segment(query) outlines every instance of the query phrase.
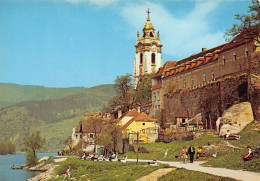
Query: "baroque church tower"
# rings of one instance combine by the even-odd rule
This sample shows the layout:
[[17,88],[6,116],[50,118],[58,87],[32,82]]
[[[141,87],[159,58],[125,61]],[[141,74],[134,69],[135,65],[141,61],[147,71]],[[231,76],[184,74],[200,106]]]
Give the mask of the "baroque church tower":
[[140,78],[143,75],[158,71],[158,69],[162,66],[161,49],[162,47],[159,36],[159,30],[156,36],[154,27],[150,21],[149,13],[150,13],[148,8],[147,14],[148,12],[147,22],[145,23],[141,37],[138,36],[140,36],[139,32],[137,32],[137,36],[138,38],[135,46],[136,48],[136,57],[134,63],[134,78],[135,88],[137,88],[137,85]]

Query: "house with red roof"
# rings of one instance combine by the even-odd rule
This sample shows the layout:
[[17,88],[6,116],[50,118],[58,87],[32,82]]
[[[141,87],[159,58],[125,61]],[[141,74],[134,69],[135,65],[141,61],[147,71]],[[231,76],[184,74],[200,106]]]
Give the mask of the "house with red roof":
[[123,139],[128,139],[130,144],[138,141],[140,143],[151,143],[155,142],[156,139],[158,139],[158,131],[159,127],[155,121],[154,119],[150,118],[147,114],[143,112],[141,113],[134,109],[132,110],[131,110],[121,117],[118,123],[119,126],[121,126],[120,133],[121,131]]

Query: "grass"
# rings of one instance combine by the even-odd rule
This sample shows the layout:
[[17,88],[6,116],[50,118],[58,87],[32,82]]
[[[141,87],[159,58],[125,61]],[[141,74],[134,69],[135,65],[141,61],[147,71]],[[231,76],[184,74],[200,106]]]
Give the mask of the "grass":
[[209,181],[235,181],[236,179],[225,177],[217,176],[210,174],[200,172],[196,171],[192,171],[181,168],[179,168],[163,176],[158,179],[160,181],[180,180],[185,181],[206,181],[204,180]]
[[221,154],[216,158],[210,158],[208,162],[203,164],[205,166],[209,166],[226,168],[233,169],[238,169],[257,172],[260,172],[260,159],[256,158],[252,160],[244,162],[241,156],[247,154],[248,152],[246,148],[246,147],[250,145],[253,151],[257,147],[255,146],[260,146],[260,141],[259,136],[260,138],[260,132],[254,128],[259,127],[260,123],[255,121],[246,126],[244,130],[240,133],[242,139],[238,140],[233,140],[227,141],[231,144],[242,148],[241,150],[232,151],[232,150]]
[[[228,143],[237,147],[242,148],[234,150],[232,147],[227,147],[227,142],[222,138],[215,136],[206,136],[200,137],[190,141],[174,141],[170,143],[163,143],[163,142],[148,144],[139,144],[139,147],[145,147],[150,153],[139,153],[139,159],[146,159],[153,160],[153,159],[169,161],[181,161],[183,160],[174,157],[179,154],[184,146],[189,147],[190,144],[194,145],[196,149],[199,146],[204,146],[204,150],[208,153],[217,153],[217,158],[209,157],[203,157],[199,158],[200,161],[205,160],[209,162],[202,164],[205,166],[209,166],[226,168],[233,169],[240,169],[249,171],[260,172],[260,159],[254,159],[250,161],[244,162],[241,157],[247,153],[246,147],[249,145],[251,146],[253,150],[258,146],[260,146],[260,132],[256,128],[260,128],[260,122],[254,121],[246,126],[245,129],[240,132],[241,138],[240,140],[229,140]],[[129,153],[123,154],[128,156],[128,158],[136,158],[136,153],[132,152],[127,152]],[[164,159],[164,152],[168,149],[167,157]]]
[[[88,180],[86,179],[95,180],[109,180],[113,181],[119,180],[117,181],[126,180],[135,180],[152,172],[160,168],[168,167],[164,165],[163,165],[155,167],[149,166],[148,164],[142,163],[137,164],[135,163],[125,163],[125,164],[118,162],[101,162],[87,161],[79,160],[75,158],[71,158],[61,163],[60,164],[59,166],[55,168],[55,172],[59,175],[60,175],[64,174],[69,165],[70,167],[71,165],[71,177],[75,177],[76,180]],[[65,176],[62,176],[56,179],[51,179],[54,181],[62,180]]]
[[[184,146],[188,148],[191,144],[197,148],[198,146],[217,144],[222,143],[223,139],[216,136],[205,136],[189,141],[174,141],[169,143],[165,143],[161,142],[148,144],[139,144],[139,147],[144,147],[150,152],[148,153],[139,153],[139,159],[147,159],[152,160],[154,159],[168,161],[181,161],[182,159],[175,158],[175,156],[179,154]],[[128,158],[136,158],[136,153],[132,152],[127,152],[129,153],[123,154],[128,156]],[[164,159],[164,154],[167,149],[168,149],[167,157],[165,158]],[[198,160],[204,160],[207,158],[203,157],[202,157]]]

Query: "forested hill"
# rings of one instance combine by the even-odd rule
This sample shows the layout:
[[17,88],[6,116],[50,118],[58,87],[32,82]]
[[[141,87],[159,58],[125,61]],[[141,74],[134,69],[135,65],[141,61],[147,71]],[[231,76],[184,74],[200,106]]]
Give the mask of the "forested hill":
[[18,103],[22,101],[36,100],[40,100],[55,99],[63,97],[70,95],[78,94],[87,89],[88,88],[81,87],[61,88],[47,88],[42,86],[22,85],[13,84],[5,83],[0,83],[0,108],[1,108]]
[[24,138],[34,131],[39,130],[41,131],[42,135],[46,137],[47,141],[46,147],[48,151],[56,151],[64,146],[64,140],[72,133],[72,127],[76,126],[83,116],[83,114],[96,112],[100,112],[102,108],[115,94],[113,89],[113,85],[102,85],[86,89],[82,92],[77,94],[56,99],[52,99],[36,101],[25,101],[0,109],[0,133],[1,131],[0,141],[5,141],[11,138],[17,145],[19,150],[22,146]]

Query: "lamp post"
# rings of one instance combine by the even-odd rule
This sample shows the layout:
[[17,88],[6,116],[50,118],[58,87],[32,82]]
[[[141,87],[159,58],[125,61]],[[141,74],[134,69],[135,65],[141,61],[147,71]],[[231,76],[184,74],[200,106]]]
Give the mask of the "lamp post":
[[138,158],[139,146],[138,147],[139,139],[139,132],[137,130],[137,165],[138,163]]

